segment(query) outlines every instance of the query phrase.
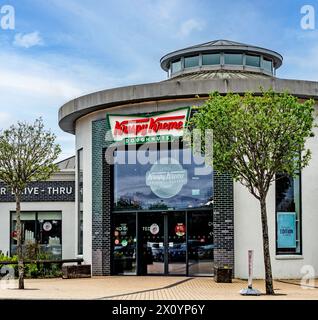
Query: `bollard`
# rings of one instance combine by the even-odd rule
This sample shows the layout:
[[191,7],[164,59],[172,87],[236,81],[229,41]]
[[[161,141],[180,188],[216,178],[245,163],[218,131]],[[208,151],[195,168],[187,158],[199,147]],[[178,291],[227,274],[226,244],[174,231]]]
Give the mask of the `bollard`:
[[256,289],[253,289],[252,283],[253,279],[253,250],[248,250],[248,287],[244,289],[240,290],[240,294],[243,295],[249,295],[258,296],[260,295],[260,291]]

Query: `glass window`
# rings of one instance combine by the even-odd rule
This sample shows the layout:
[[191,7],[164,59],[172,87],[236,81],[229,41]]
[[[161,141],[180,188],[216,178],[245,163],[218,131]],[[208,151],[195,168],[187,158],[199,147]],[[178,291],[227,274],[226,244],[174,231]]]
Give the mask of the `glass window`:
[[52,255],[52,259],[62,259],[62,217],[61,212],[39,212],[37,216],[37,226],[38,234],[37,238],[42,252],[46,252]]
[[213,251],[214,247],[213,242],[213,213],[206,211],[188,213],[188,247],[189,269],[189,274],[192,275],[209,275],[213,273]]
[[260,56],[250,55],[246,55],[246,65],[256,67],[260,67]]
[[[193,156],[191,149],[178,149],[166,150],[163,153],[156,149],[152,150],[143,150],[137,150],[138,154],[136,164],[127,164],[129,159],[133,159],[136,152],[136,150],[118,150],[115,154],[115,159],[123,161],[123,165],[115,162],[114,169],[114,210],[171,210],[183,208],[194,208],[210,206],[212,198],[212,169],[204,165],[203,157]],[[152,160],[145,163],[139,163],[138,159],[142,158]]]
[[77,185],[78,199],[78,255],[83,254],[83,149],[79,149],[78,152],[77,174],[78,175],[77,179],[78,179]]
[[185,68],[187,68],[199,66],[199,56],[193,56],[191,57],[185,57],[184,60]]
[[220,54],[206,54],[202,55],[202,65],[216,65],[220,64]]
[[113,274],[136,274],[136,213],[117,213],[113,215],[113,238]]
[[301,226],[300,215],[300,179],[299,175],[295,178],[284,175],[278,175],[276,183],[276,254],[297,254],[301,253],[301,245],[300,230]]
[[[26,254],[27,244],[38,244],[39,252],[48,254],[50,259],[62,259],[62,212],[21,212],[21,224],[22,236],[23,250]],[[16,254],[17,239],[16,236],[16,214],[12,212],[11,219],[12,217],[11,230],[11,255]]]
[[242,54],[226,53],[224,55],[224,62],[225,64],[234,65],[242,65],[243,63],[243,56]]
[[268,70],[266,71],[272,72],[272,60],[271,60],[264,58],[262,64],[263,69]]
[[181,60],[177,60],[177,61],[172,62],[171,67],[171,72],[174,73],[181,71]]
[[[21,212],[20,219],[21,217],[21,224],[22,242],[24,249],[26,244],[31,244],[36,243],[37,234],[36,213],[34,212]],[[17,252],[17,243],[16,220],[16,214],[12,212],[11,218],[12,220],[11,225],[11,229],[10,233],[11,237],[11,255],[15,255]]]

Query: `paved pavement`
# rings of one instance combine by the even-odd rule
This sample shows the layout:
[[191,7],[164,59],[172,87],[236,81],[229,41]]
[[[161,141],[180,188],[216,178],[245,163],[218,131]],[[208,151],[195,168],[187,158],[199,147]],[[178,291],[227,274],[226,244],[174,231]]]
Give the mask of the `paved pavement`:
[[[4,283],[0,282],[0,299],[97,299],[101,300],[105,299],[134,300],[214,300],[254,299],[256,300],[263,299],[295,299],[318,300],[318,282],[311,284],[305,289],[300,286],[298,281],[275,281],[274,285],[276,293],[276,296],[243,297],[238,292],[247,285],[246,281],[234,279],[232,284],[215,283],[212,277],[195,277],[191,278],[181,277],[166,277],[152,276],[144,277],[128,276],[124,277],[118,276],[113,276],[109,277],[94,277],[90,279],[55,279],[25,280],[26,290],[9,289],[9,288],[4,289]],[[264,281],[256,280],[253,286],[264,293]]]

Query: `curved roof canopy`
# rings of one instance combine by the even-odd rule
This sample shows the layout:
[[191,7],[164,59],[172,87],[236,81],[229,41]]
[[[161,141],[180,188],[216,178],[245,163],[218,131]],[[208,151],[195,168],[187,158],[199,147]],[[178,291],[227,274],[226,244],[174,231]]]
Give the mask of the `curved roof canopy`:
[[[175,74],[167,80],[159,82],[115,88],[92,93],[72,100],[64,104],[59,110],[59,125],[63,131],[75,134],[76,120],[93,112],[126,105],[137,105],[152,101],[161,101],[175,99],[194,100],[197,96],[206,97],[212,90],[222,93],[232,92],[241,94],[247,91],[261,93],[261,87],[265,89],[272,88],[279,93],[288,89],[290,93],[301,98],[313,98],[317,100],[318,82],[281,79],[274,77],[272,73],[263,71],[262,66],[258,68],[252,67],[243,61],[243,65],[200,65],[193,68],[185,68]],[[282,63],[283,57],[276,52],[266,49],[241,43],[225,40],[216,40],[179,50],[168,54],[161,59],[161,65],[165,71],[170,67],[170,62],[179,57],[185,57],[200,53],[211,52],[230,53],[245,53],[245,61],[248,54],[261,56],[261,61],[266,58],[271,60],[276,70]]]
[[228,40],[215,40],[208,42],[192,46],[169,53],[161,58],[160,63],[163,70],[168,71],[170,67],[170,63],[182,57],[188,56],[192,56],[196,54],[207,53],[229,52],[238,53],[245,53],[258,54],[270,59],[273,60],[275,70],[282,65],[283,58],[280,54],[274,51],[260,47]]

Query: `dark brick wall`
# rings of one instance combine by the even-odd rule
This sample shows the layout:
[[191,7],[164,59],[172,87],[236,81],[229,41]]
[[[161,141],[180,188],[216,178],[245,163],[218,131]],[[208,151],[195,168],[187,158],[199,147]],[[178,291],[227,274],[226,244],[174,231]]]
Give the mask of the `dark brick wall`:
[[[104,152],[107,145],[105,138],[106,133],[108,129],[106,119],[94,121],[92,127],[92,205],[92,269],[93,275],[111,275],[111,204],[112,200],[111,185],[111,166],[107,164],[104,158]],[[214,173],[214,188],[213,225],[214,227],[214,243],[216,247],[214,251],[214,262],[222,265],[226,264],[234,268],[234,214],[233,191],[233,181],[230,175]]]
[[[111,230],[111,217],[112,195],[112,188],[111,184],[112,178],[111,171],[111,167],[104,159],[103,164],[103,178],[104,176],[103,183],[103,266],[102,271],[103,269],[103,275],[107,275],[111,274],[111,259],[112,253]],[[105,148],[103,152],[104,155]]]
[[233,187],[233,180],[229,174],[222,174],[215,172],[214,175],[214,208],[213,212],[214,242],[215,246],[214,253],[214,262],[219,265],[227,265],[234,268],[234,210]]
[[[104,149],[108,146],[105,140],[105,136],[108,129],[107,126],[106,119],[95,121],[92,124],[92,271],[93,275],[110,275],[111,271],[111,211],[111,186],[110,167],[104,159]],[[103,176],[105,177],[103,182]]]
[[[29,184],[25,191],[25,193],[22,197],[22,202],[75,202],[75,181],[43,181],[41,182],[33,182]],[[14,196],[4,183],[0,183],[0,202],[15,202],[15,198]],[[35,192],[36,189],[37,195]]]

